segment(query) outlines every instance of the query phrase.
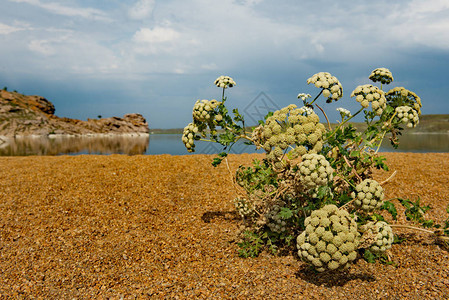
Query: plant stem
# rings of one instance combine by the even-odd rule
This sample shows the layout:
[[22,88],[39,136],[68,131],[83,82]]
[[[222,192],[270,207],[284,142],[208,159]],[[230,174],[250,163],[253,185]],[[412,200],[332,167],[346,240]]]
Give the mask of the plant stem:
[[355,189],[355,186],[350,182],[343,176],[341,176],[341,175],[337,173],[338,176],[342,179],[348,184]]
[[396,175],[397,171],[395,170],[393,174],[385,180],[379,184],[381,185],[381,186],[386,183],[390,180]]
[[326,139],[328,139],[334,135],[338,129],[340,129],[343,125],[356,116],[362,111],[364,110],[363,106],[362,108],[349,118],[343,122],[339,124],[339,126],[335,129],[334,129],[332,134]]
[[[387,133],[387,130],[384,130],[378,146],[375,152],[375,154],[377,154],[379,150],[386,133]],[[395,111],[391,118],[385,123],[390,124],[392,124],[391,123],[393,119],[397,113],[396,111]],[[378,132],[369,143],[370,143],[374,142],[379,134]]]
[[[232,183],[236,192],[234,192],[238,195],[236,196],[239,196],[239,191],[240,193],[239,187],[236,182],[235,179],[235,178],[232,173],[230,169],[230,168],[227,157],[225,157],[225,161],[227,168],[228,169],[231,180]],[[244,195],[242,192],[241,195]]]
[[319,98],[319,97],[322,93],[324,89],[321,89],[320,93],[317,95],[311,103],[308,104],[311,105]]
[[357,199],[352,199],[352,200],[346,203],[342,206],[339,208],[341,209],[345,207],[346,206],[347,206],[356,200]]
[[352,170],[352,171],[359,180],[360,181],[362,181],[362,179],[357,172],[353,166],[351,165],[346,157],[347,156],[343,156],[344,159],[346,163]]
[[375,154],[377,154],[379,150],[383,140],[387,131],[384,131],[381,138],[380,139],[378,146],[375,152]]
[[434,231],[428,230],[421,228],[408,225],[391,224],[390,225],[389,223],[390,227],[402,228],[406,229],[410,229],[424,232],[432,234],[434,234]]
[[321,111],[325,117],[329,128],[329,130],[331,130],[331,126],[328,118],[326,114],[322,108],[317,104],[316,105]]
[[251,141],[251,138],[243,134],[238,135],[237,134],[233,129],[227,126],[225,128],[235,134],[236,134],[238,138],[237,140],[241,138],[248,139],[246,140]]

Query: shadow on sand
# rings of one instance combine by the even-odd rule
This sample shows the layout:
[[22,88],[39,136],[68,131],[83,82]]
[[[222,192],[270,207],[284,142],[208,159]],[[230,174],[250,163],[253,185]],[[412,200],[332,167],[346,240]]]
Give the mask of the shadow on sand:
[[347,283],[354,280],[360,280],[370,282],[376,281],[376,278],[370,274],[364,273],[349,273],[345,271],[339,271],[320,273],[314,270],[308,265],[304,264],[300,268],[295,274],[297,278],[301,278],[303,280],[318,286],[332,287],[337,286],[343,286]]

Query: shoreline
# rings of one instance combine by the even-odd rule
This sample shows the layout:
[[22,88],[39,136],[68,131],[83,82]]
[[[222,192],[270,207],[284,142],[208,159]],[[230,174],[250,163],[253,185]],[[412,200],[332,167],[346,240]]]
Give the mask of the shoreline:
[[[85,150],[90,151],[98,151],[108,153],[123,152],[136,154],[140,151],[145,151],[151,136],[147,133],[138,133],[100,133],[78,134],[61,134],[39,135],[18,135],[14,137],[4,136],[0,136],[0,147],[8,156],[14,153],[19,156],[26,153],[31,154],[35,152],[38,155],[59,155],[65,153],[77,153]],[[0,156],[4,156],[3,155],[1,151]]]
[[133,137],[138,136],[147,136],[151,134],[149,133],[132,132],[128,133],[97,133],[75,134],[49,134],[41,135],[37,134],[23,135],[18,135],[10,136],[0,135],[0,138],[5,139],[12,139],[19,138],[17,139],[26,138],[42,138],[46,137],[51,138],[55,138],[76,137],[104,137],[125,136]]

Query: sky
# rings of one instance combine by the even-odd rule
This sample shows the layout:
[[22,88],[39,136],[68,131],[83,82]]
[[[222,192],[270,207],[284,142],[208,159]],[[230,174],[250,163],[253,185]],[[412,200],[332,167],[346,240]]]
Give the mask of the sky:
[[180,128],[192,121],[192,107],[197,99],[221,99],[221,90],[212,84],[219,75],[231,76],[236,82],[236,86],[226,91],[228,107],[247,113],[248,122],[259,113],[264,104],[277,109],[293,103],[302,106],[297,97],[298,93],[318,94],[319,90],[305,81],[315,73],[328,72],[337,77],[343,85],[343,99],[329,105],[320,100],[331,121],[339,119],[336,107],[344,107],[355,113],[361,105],[349,96],[357,85],[372,83],[368,78],[372,70],[379,67],[390,68],[395,82],[383,87],[385,91],[397,86],[403,86],[419,95],[423,103],[422,114],[449,114],[449,106],[447,73],[449,69],[449,0],[361,0],[357,1],[303,0],[227,0],[217,1],[195,0],[128,0],[0,0],[0,86],[26,94],[43,96],[55,104],[57,116],[81,119],[116,116],[120,117],[128,113],[140,113],[146,118],[151,128]]

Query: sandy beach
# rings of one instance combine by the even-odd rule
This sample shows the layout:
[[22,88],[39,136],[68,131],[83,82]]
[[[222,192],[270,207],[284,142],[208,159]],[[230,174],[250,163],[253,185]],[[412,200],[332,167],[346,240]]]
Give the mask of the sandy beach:
[[[211,167],[212,155],[175,156],[167,155],[147,156],[131,156],[121,155],[99,156],[68,156],[0,157],[0,299],[173,299],[233,299],[449,299],[449,253],[427,235],[402,229],[395,231],[406,239],[403,243],[394,245],[389,253],[393,264],[370,263],[360,259],[344,274],[333,276],[313,273],[294,255],[275,256],[265,253],[256,258],[243,259],[238,256],[235,240],[240,221],[234,210],[232,201],[235,195],[225,163],[217,168]],[[387,198],[400,197],[414,199],[421,196],[421,202],[433,208],[425,216],[442,223],[447,217],[446,208],[449,203],[449,154],[385,153],[390,172],[375,172],[375,179],[385,180],[396,170],[396,175],[385,187]],[[249,164],[257,154],[230,155],[229,162],[232,173],[241,164]],[[409,224],[402,215],[397,222],[403,224]]]

